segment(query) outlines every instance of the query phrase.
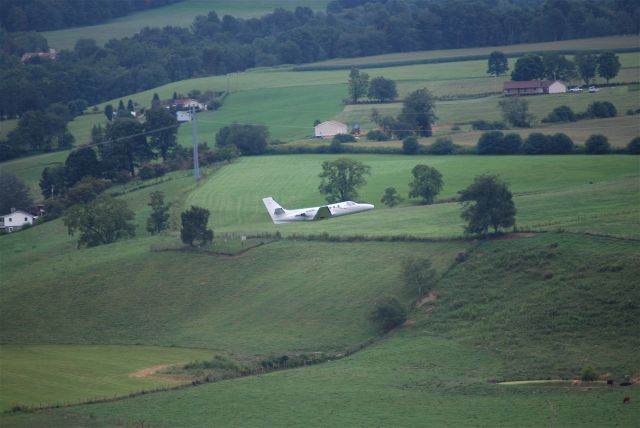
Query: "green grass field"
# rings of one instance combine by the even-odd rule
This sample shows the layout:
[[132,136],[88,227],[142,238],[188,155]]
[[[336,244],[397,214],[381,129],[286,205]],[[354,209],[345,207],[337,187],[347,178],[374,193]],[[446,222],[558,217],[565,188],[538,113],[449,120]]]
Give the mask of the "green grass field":
[[303,2],[299,0],[271,0],[258,2],[246,0],[187,0],[163,7],[151,9],[115,19],[103,24],[45,32],[41,34],[47,39],[49,46],[58,49],[72,49],[79,38],[93,38],[100,46],[113,38],[129,37],[146,27],[160,27],[169,26],[188,27],[192,24],[195,17],[199,15],[206,15],[214,9],[221,19],[226,14],[241,18],[249,18],[264,15],[271,12],[276,8],[294,9],[298,6],[308,6],[315,10],[324,10],[328,0],[313,0]]
[[622,397],[631,395],[633,404],[640,396],[638,387],[607,390],[606,386],[590,389],[552,385],[500,385],[495,382],[506,380],[575,378],[586,364],[597,367],[597,372],[620,379],[639,370],[635,354],[638,344],[633,329],[638,307],[633,303],[638,297],[631,280],[639,274],[637,260],[640,255],[636,243],[602,238],[549,234],[516,240],[488,242],[474,248],[467,260],[457,265],[436,284],[439,296],[431,311],[422,306],[409,316],[418,322],[348,358],[324,364],[103,404],[80,406],[51,413],[4,416],[5,422],[20,426],[65,418],[69,427],[80,425],[88,416],[94,424],[128,421],[160,426],[219,426],[297,426],[303,421],[306,426],[348,425],[399,426],[423,426],[426,419],[434,426],[547,426],[629,426],[640,415],[637,405],[622,406]]
[[3,345],[0,354],[0,365],[2,369],[0,376],[0,412],[17,405],[30,406],[57,403],[61,404],[96,398],[110,397],[140,390],[176,385],[175,381],[150,377],[134,377],[129,375],[139,370],[163,364],[175,364],[193,360],[211,358],[211,352],[205,350],[143,346],[63,345]]
[[272,225],[260,200],[271,195],[286,208],[318,206],[324,199],[317,189],[322,160],[337,159],[339,155],[306,155],[302,156],[274,156],[242,159],[229,167],[220,170],[187,197],[185,206],[196,205],[207,207],[211,212],[210,223],[215,231],[279,231],[283,233],[311,233],[383,235],[406,234],[437,237],[460,236],[463,229],[457,202],[422,206],[413,200],[393,209],[385,208],[379,201],[386,187],[394,187],[406,198],[411,180],[411,169],[420,162],[436,167],[442,174],[445,185],[440,197],[449,198],[468,185],[475,175],[486,173],[498,174],[511,185],[517,207],[519,227],[579,230],[639,236],[638,207],[640,160],[632,156],[556,156],[534,157],[528,156],[496,157],[456,156],[434,157],[422,156],[348,155],[371,166],[371,175],[360,193],[360,200],[376,204],[374,211],[333,221],[304,224]]

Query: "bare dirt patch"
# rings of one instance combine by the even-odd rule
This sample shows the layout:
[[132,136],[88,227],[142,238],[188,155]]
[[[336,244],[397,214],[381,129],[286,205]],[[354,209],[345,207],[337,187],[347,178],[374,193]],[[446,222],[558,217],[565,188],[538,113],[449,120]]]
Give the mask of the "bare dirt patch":
[[435,289],[431,289],[429,293],[425,295],[418,299],[415,305],[417,309],[427,303],[436,301],[438,297],[438,291]]
[[528,232],[514,232],[505,235],[501,235],[501,236],[495,238],[495,240],[510,240],[522,238],[528,238],[536,236],[536,233]]
[[128,375],[131,378],[151,378],[157,380],[167,381],[172,382],[181,382],[188,381],[191,379],[189,377],[181,376],[174,376],[166,374],[159,374],[158,372],[171,367],[186,363],[175,363],[173,364],[163,364],[149,367],[133,372]]

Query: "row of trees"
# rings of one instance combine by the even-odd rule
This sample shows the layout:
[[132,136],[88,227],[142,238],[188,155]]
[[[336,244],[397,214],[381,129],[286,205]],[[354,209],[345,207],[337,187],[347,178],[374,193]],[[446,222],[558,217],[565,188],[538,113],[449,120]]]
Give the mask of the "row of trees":
[[432,135],[432,126],[437,118],[435,111],[435,100],[429,89],[423,88],[410,93],[404,100],[402,109],[399,115],[395,118],[391,116],[381,116],[377,109],[372,109],[371,117],[374,123],[378,125],[386,135],[394,135],[398,138],[401,139],[411,135],[415,135],[427,137]]
[[369,75],[352,67],[348,83],[348,89],[351,100],[354,103],[365,96],[372,100],[380,102],[386,102],[395,100],[398,95],[396,84],[393,80],[387,79],[381,76],[369,80]]
[[47,31],[77,26],[83,26],[94,25],[115,18],[123,16],[142,10],[166,5],[177,2],[182,0],[112,0],[108,1],[92,0],[3,0],[2,5],[4,11],[0,16],[0,25],[11,32],[32,31]]
[[370,1],[353,7],[351,3],[335,3],[325,12],[314,12],[307,7],[298,7],[293,11],[277,10],[260,18],[238,19],[227,15],[221,18],[214,12],[196,18],[189,29],[176,27],[146,28],[133,37],[111,40],[102,48],[91,39],[79,40],[72,51],[62,51],[54,62],[34,57],[27,65],[20,64],[19,57],[26,48],[48,49],[46,40],[35,34],[9,33],[0,29],[0,117],[13,117],[29,110],[40,110],[52,103],[82,99],[92,105],[171,82],[209,74],[224,74],[257,66],[271,66],[284,63],[303,63],[339,57],[351,57],[427,49],[444,49],[543,41],[614,34],[638,34],[640,9],[633,1],[602,2],[594,0],[567,2],[560,0],[497,3],[487,0],[467,2],[398,0],[391,2]]
[[[599,54],[589,53],[578,53],[573,61],[563,55],[553,54],[546,54],[542,55],[530,54],[523,56],[516,61],[514,69],[511,74],[511,81],[525,81],[539,79],[573,81],[579,78],[583,80],[585,85],[589,85],[592,79],[596,77],[596,74],[605,79],[607,83],[618,74],[621,66],[618,56],[612,52],[604,52]],[[508,62],[505,54],[499,51],[494,51],[489,56],[487,73],[496,76],[506,73],[508,69]]]

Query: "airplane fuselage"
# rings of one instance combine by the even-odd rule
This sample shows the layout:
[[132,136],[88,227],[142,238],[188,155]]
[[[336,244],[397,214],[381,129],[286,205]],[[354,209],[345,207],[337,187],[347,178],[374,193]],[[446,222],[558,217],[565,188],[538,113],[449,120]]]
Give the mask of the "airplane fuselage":
[[283,208],[279,205],[271,198],[264,198],[263,201],[274,223],[279,224],[301,221],[309,221],[318,220],[358,213],[373,209],[374,205],[370,204],[358,203],[351,201],[347,201],[336,203],[315,207],[288,210]]

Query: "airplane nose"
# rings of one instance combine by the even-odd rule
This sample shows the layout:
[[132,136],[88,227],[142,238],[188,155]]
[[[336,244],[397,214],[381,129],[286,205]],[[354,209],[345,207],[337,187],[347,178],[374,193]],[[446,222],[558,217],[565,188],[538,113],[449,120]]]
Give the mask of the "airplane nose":
[[365,207],[367,210],[374,209],[374,205],[372,204],[365,204]]

